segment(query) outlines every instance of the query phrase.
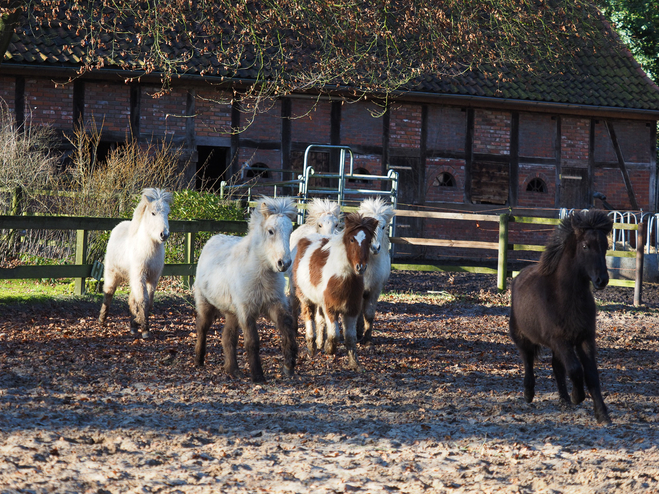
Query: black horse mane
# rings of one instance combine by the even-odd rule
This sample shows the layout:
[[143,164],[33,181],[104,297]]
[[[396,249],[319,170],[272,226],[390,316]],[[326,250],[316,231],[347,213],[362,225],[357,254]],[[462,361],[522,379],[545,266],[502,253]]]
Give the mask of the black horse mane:
[[569,216],[563,219],[554,232],[550,240],[540,258],[540,270],[543,275],[548,275],[553,273],[557,268],[563,253],[571,237],[579,232],[586,230],[600,230],[607,236],[612,230],[613,222],[606,212],[595,210],[574,212]]

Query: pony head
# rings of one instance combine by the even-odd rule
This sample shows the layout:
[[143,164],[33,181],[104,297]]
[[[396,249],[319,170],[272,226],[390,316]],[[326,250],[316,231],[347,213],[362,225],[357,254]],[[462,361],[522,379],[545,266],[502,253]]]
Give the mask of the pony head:
[[605,258],[608,247],[608,234],[612,231],[613,222],[606,212],[594,210],[574,212],[573,214],[561,221],[542,255],[540,260],[541,272],[545,275],[553,273],[557,268],[562,256],[571,253],[575,269],[590,278],[594,288],[600,290],[607,286],[609,279]]
[[340,206],[334,200],[314,198],[309,206],[306,223],[314,228],[316,232],[325,235],[331,235],[338,232],[338,227],[341,217]]
[[262,252],[266,262],[270,265],[273,271],[286,272],[292,263],[290,252],[290,237],[293,227],[292,222],[297,214],[297,209],[292,199],[287,197],[274,198],[262,197],[253,212],[249,224],[249,233],[258,235],[263,247]]
[[173,196],[171,192],[164,191],[163,189],[149,188],[145,188],[142,192],[141,200],[134,212],[132,221],[136,228],[143,229],[154,243],[164,243],[169,237],[170,233],[169,229],[168,216]]
[[356,275],[363,275],[368,265],[370,247],[373,240],[378,223],[375,218],[365,217],[358,213],[350,213],[345,216],[345,227],[343,233],[343,243],[345,247],[348,259]]
[[367,217],[375,218],[378,222],[377,230],[375,235],[371,244],[371,250],[372,254],[376,255],[380,252],[381,244],[387,246],[386,241],[388,239],[387,232],[387,228],[395,213],[393,207],[385,202],[381,197],[369,198],[363,201],[360,205],[358,212]]

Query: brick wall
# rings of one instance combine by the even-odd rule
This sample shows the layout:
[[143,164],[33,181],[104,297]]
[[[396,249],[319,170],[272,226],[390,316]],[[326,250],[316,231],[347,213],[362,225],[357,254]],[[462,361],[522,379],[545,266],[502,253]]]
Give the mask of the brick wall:
[[273,101],[275,102],[264,103],[259,107],[255,107],[253,103],[245,102],[240,118],[241,123],[241,127],[245,129],[240,136],[241,138],[271,141],[281,141],[281,126],[282,122],[281,115],[281,101]]
[[507,112],[494,111],[490,110],[475,110],[473,152],[478,153],[485,153],[503,155],[510,154],[511,114]]
[[589,151],[590,119],[563,117],[561,127],[561,158],[562,166],[573,167],[588,167]]
[[520,113],[519,118],[519,156],[530,157],[555,158],[555,145],[557,125],[556,119],[550,115],[542,114]]
[[[425,186],[426,204],[437,203],[464,203],[464,160],[450,159],[428,159],[426,162],[426,184]],[[444,172],[449,173],[453,176],[455,183],[455,187],[445,187],[436,185],[436,180],[439,174]]]
[[421,143],[421,117],[422,107],[419,105],[396,105],[391,109],[390,120],[390,146],[404,148],[419,148]]
[[226,137],[230,135],[231,129],[231,107],[232,95],[230,92],[211,89],[196,90],[195,98],[195,132],[197,137]]
[[[650,142],[651,128],[648,122],[624,120],[616,120],[612,122],[623,157],[626,163],[648,163],[650,159]],[[600,120],[595,123],[595,162],[617,162],[617,158],[613,146],[612,142],[604,122]]]
[[[607,202],[615,209],[620,210],[631,209],[631,204],[629,200],[620,169],[618,168],[596,168],[593,180],[593,190],[601,192],[607,197]],[[628,170],[629,175],[639,208],[646,210],[650,210],[649,200],[650,192],[649,188],[650,184],[650,170],[635,167]]]
[[[85,87],[84,119],[86,127],[91,128],[93,121],[100,130],[102,125],[103,131],[115,132],[129,135],[130,129],[130,89],[128,85],[122,84],[113,84],[90,82],[86,82]],[[72,109],[72,102],[70,106]]]
[[[556,183],[554,166],[530,164],[520,164],[519,171],[518,206],[523,207],[554,208],[555,202],[555,193]],[[526,191],[529,184],[535,178],[541,179],[545,184],[547,188],[547,193]]]
[[31,119],[32,124],[49,124],[58,129],[70,129],[73,125],[73,84],[53,84],[52,82],[44,83],[44,79],[26,79],[25,86],[25,115],[26,119]]
[[186,120],[187,90],[179,89],[174,89],[170,92],[158,97],[151,96],[156,92],[157,88],[153,87],[143,87],[141,97],[140,134],[145,137],[151,136],[155,138],[167,137],[168,138],[185,138],[186,132]]
[[449,107],[444,107],[437,105],[430,105],[428,111],[427,150],[433,150],[455,152],[460,152],[464,150],[466,139],[466,112],[459,108]]
[[8,110],[14,114],[15,94],[15,77],[0,77],[0,103],[2,104],[3,110]]
[[375,104],[366,102],[360,102],[352,104],[343,104],[341,111],[341,132],[340,141],[343,145],[382,146],[383,120],[381,117],[377,118],[372,117],[372,112],[378,115],[382,114],[383,109]]
[[292,99],[291,112],[291,127],[292,141],[313,144],[330,144],[331,103],[327,101],[323,101],[296,99]]

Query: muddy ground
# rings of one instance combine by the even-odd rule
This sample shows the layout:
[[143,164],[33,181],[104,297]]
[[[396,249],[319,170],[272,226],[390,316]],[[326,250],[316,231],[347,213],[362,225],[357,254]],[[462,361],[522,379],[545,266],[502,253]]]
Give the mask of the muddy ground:
[[[548,351],[542,354],[536,367],[537,391],[533,404],[523,402],[520,359],[507,334],[508,296],[496,294],[494,277],[485,275],[394,273],[379,306],[374,347],[359,350],[366,374],[345,370],[345,355],[307,357],[300,329],[300,359],[293,379],[279,375],[279,339],[272,326],[261,321],[261,353],[268,383],[254,386],[247,377],[231,381],[223,372],[219,334],[210,335],[206,367],[194,368],[194,311],[189,294],[170,281],[159,291],[152,319],[153,339],[144,341],[129,337],[126,297],[112,307],[107,328],[96,323],[100,301],[97,297],[65,298],[28,306],[0,303],[0,492],[181,493],[240,492],[649,492],[659,490],[658,395],[659,289],[645,284],[643,308],[632,307],[633,289],[610,287],[596,295],[601,304],[598,319],[599,368],[603,391],[613,422],[609,427],[596,424],[590,399],[568,411],[559,409]],[[238,363],[246,371],[242,352]]]

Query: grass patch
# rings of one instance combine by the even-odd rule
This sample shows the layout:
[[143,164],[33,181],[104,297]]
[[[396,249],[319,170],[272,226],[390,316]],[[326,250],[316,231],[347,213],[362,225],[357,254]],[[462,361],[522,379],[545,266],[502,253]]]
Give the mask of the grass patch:
[[[73,295],[74,285],[74,279],[59,279],[55,280],[51,279],[44,280],[38,279],[10,279],[8,280],[0,280],[0,305],[23,304],[42,304],[57,300],[75,299],[88,301],[97,300],[100,302],[101,295],[93,291],[92,280],[88,280],[87,285],[88,292],[81,297]],[[128,293],[128,286],[118,288],[117,294]]]

